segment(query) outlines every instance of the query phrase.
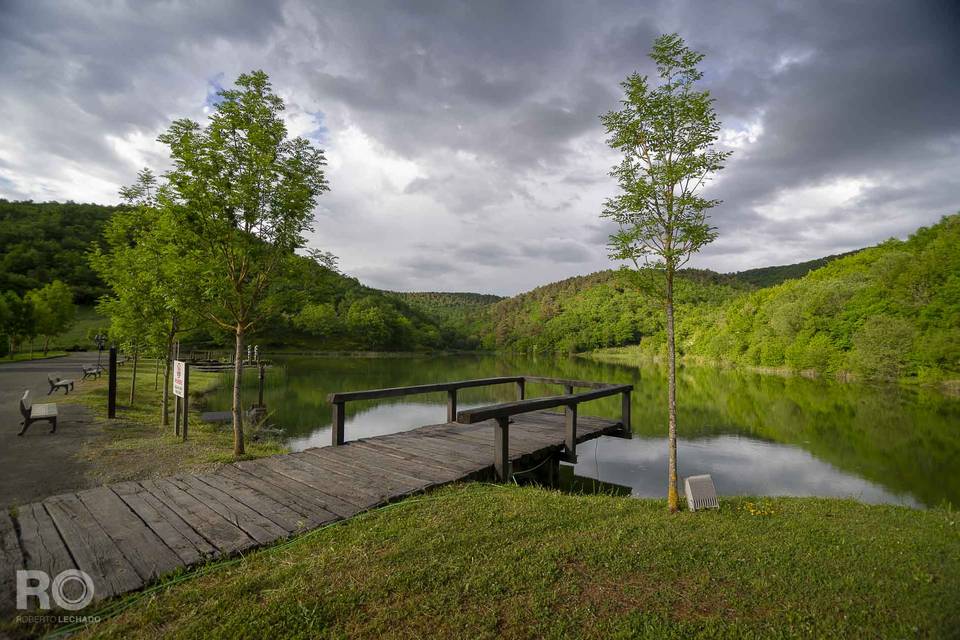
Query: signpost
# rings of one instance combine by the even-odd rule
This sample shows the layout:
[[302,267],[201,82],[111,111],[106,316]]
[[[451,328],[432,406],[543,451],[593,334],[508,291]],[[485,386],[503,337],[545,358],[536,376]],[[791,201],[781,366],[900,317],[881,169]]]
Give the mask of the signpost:
[[182,436],[185,441],[188,436],[189,394],[189,366],[185,361],[175,360],[173,364],[173,391],[175,398],[175,431],[177,435],[181,435],[181,416],[182,418]]

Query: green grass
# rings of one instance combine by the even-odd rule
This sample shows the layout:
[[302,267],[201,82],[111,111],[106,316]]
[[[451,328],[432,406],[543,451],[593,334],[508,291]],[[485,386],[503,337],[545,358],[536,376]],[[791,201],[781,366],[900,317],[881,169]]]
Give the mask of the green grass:
[[45,355],[39,350],[31,352],[29,349],[26,351],[7,355],[0,358],[0,364],[7,362],[19,362],[52,358],[65,356],[67,352],[51,350]]
[[[69,400],[89,407],[103,423],[103,436],[86,444],[79,454],[81,458],[89,462],[97,481],[105,483],[139,479],[182,472],[199,472],[209,470],[221,464],[237,460],[232,453],[233,434],[230,425],[205,423],[200,421],[204,393],[214,388],[220,381],[219,374],[191,371],[191,401],[187,442],[175,436],[173,424],[173,395],[170,399],[170,426],[161,426],[161,392],[154,389],[155,360],[143,360],[138,371],[135,401],[132,406],[128,402],[133,367],[129,364],[118,368],[118,417],[115,421],[106,419],[107,391],[107,375],[95,381],[88,380],[76,386],[78,393],[68,396]],[[246,459],[263,457],[286,451],[280,442],[266,438],[255,442],[250,439],[256,433],[246,424]],[[158,379],[162,388],[162,370]]]
[[950,637],[960,629],[960,530],[957,513],[946,510],[919,511],[830,499],[725,499],[719,512],[667,514],[664,502],[597,495],[568,495],[536,488],[472,484],[456,486],[395,504],[250,555],[174,578],[150,592],[107,603],[105,609],[82,613],[104,616],[80,637],[115,638],[146,637],[182,638],[291,637],[561,638]]
[[90,335],[101,329],[109,327],[109,319],[97,313],[94,307],[78,307],[75,322],[67,331],[51,339],[50,344],[51,348],[68,349],[83,348],[81,349],[95,350],[96,346],[91,339]]

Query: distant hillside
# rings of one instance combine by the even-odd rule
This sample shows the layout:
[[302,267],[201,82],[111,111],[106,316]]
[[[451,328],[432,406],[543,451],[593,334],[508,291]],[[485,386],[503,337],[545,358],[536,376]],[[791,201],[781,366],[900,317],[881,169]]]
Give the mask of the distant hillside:
[[[568,278],[498,302],[486,309],[473,328],[480,335],[483,346],[489,349],[509,349],[533,352],[563,351],[572,352],[636,343],[644,336],[658,331],[662,323],[662,306],[657,297],[649,293],[650,288],[658,286],[658,280],[638,279],[628,272],[607,270],[583,276]],[[680,312],[693,314],[738,295],[746,287],[728,276],[705,270],[684,270],[676,284],[676,300]]]
[[412,307],[440,321],[461,325],[466,322],[481,309],[504,299],[498,295],[461,292],[385,292],[386,294],[397,298]]
[[727,274],[731,277],[741,282],[760,288],[774,286],[787,280],[801,278],[811,271],[824,266],[834,260],[855,254],[858,250],[829,256],[799,263],[758,268]]
[[[754,271],[754,277],[691,270],[683,273],[676,290],[678,354],[759,367],[783,367],[834,374],[851,373],[864,378],[934,380],[960,377],[960,214],[955,214],[928,228],[921,228],[906,241],[891,239],[875,247],[807,263]],[[638,353],[655,356],[665,353],[664,315],[660,301],[645,291],[658,280],[654,273],[628,278],[623,272],[606,271],[556,282],[499,302],[488,308],[475,328],[485,347],[535,352],[591,350],[610,346],[639,345]],[[755,289],[757,283],[796,273],[820,261],[825,265],[775,286]]]
[[[740,296],[722,307],[706,325],[687,324],[681,342],[685,353],[743,364],[766,367],[786,367],[832,373],[851,372],[864,378],[914,378],[925,380],[960,377],[960,214],[953,214],[930,228],[920,228],[906,242],[894,239],[837,259],[801,278]],[[654,339],[649,347],[659,348]]]
[[20,295],[58,279],[66,283],[73,289],[76,302],[82,305],[92,305],[98,297],[106,292],[103,284],[90,267],[85,256],[91,242],[100,238],[105,225],[117,207],[92,204],[45,202],[12,202],[0,198],[0,292],[12,290]]

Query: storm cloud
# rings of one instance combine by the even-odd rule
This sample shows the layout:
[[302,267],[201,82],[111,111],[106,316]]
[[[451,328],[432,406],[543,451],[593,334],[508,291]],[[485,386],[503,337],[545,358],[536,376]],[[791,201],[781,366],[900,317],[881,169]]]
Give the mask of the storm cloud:
[[216,91],[244,71],[262,67],[286,102],[290,133],[307,136],[328,152],[331,192],[321,197],[310,244],[339,254],[344,270],[372,287],[513,293],[554,280],[611,266],[604,246],[609,226],[598,218],[602,201],[616,191],[607,171],[618,159],[606,146],[598,115],[619,105],[621,81],[632,71],[655,72],[646,54],[657,34],[676,31],[707,57],[702,66],[724,127],[720,143],[735,154],[707,193],[724,201],[712,214],[721,238],[695,259],[694,265],[727,271],[809,259],[904,235],[960,208],[960,9],[956,2],[806,2],[746,3],[674,2],[331,2],[73,3],[6,0],[0,4],[0,198],[116,202],[118,187],[131,182],[142,165],[163,170],[167,155],[155,137],[177,117],[206,118]]

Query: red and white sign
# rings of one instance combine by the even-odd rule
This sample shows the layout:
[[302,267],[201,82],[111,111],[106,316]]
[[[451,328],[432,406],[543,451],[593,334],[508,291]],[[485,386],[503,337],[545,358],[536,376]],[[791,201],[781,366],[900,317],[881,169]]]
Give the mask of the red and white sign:
[[185,369],[185,362],[175,360],[173,364],[173,391],[175,396],[184,397]]

